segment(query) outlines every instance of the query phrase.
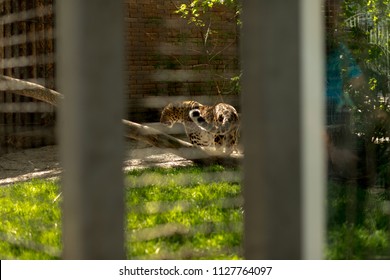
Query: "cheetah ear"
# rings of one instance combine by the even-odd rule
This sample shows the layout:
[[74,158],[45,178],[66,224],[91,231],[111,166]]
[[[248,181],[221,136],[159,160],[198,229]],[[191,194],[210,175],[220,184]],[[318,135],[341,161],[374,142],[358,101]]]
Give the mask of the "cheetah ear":
[[189,112],[189,116],[192,118],[196,118],[200,116],[200,111],[197,109],[193,109]]
[[193,122],[194,122],[198,125],[202,124],[206,122],[205,118],[204,118],[200,115],[200,111],[198,109],[194,109],[189,112],[189,115]]
[[169,109],[174,107],[174,104],[172,103],[168,103],[170,104],[167,104],[165,108],[169,108]]

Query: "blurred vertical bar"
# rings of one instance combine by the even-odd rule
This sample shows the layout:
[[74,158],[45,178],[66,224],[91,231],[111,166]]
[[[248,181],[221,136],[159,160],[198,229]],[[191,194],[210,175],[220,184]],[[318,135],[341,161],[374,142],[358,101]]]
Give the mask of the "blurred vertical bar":
[[[321,85],[314,85],[307,80],[322,81],[322,64],[312,65],[311,76],[307,72],[309,54],[314,56],[310,62],[321,62],[321,54],[319,50],[310,53],[308,36],[314,35],[313,40],[319,40],[321,36],[310,32],[322,33],[316,19],[314,28],[303,27],[301,23],[308,24],[309,17],[321,17],[319,0],[309,5],[308,1],[301,0],[247,1],[243,0],[242,58],[243,72],[242,95],[244,144],[245,149],[244,170],[245,228],[244,246],[245,259],[289,259],[318,258],[322,257],[321,244],[309,244],[308,240],[321,243],[324,197],[320,195],[324,182],[322,174],[322,140],[319,132],[323,126],[321,97],[323,93]],[[316,229],[307,230],[308,218],[313,218],[314,214],[319,220],[312,225]],[[318,193],[308,192],[308,186],[316,189]],[[305,146],[309,141],[317,141],[312,145]],[[316,41],[314,45],[317,49],[321,42]],[[308,215],[305,211],[313,211],[313,215]],[[307,203],[306,199],[314,199],[311,203]],[[307,103],[315,98],[313,105]],[[310,89],[313,96],[308,98]],[[314,106],[309,111],[306,106]],[[315,128],[311,136],[310,128]],[[309,236],[319,234],[320,237]],[[307,121],[302,118],[312,118]],[[309,6],[314,9],[309,11]]]
[[325,43],[324,31],[325,29],[323,10],[323,0],[301,0],[300,40],[301,44],[300,52],[301,62],[301,105],[302,169],[302,197],[303,205],[302,210],[303,228],[302,227],[303,252],[302,259],[322,259],[324,256],[324,250],[326,230],[325,212],[326,206],[326,177],[324,132],[325,128]]
[[123,31],[122,1],[118,0],[68,0],[64,1],[56,1],[58,50],[58,70],[57,75],[60,92],[66,97],[60,107],[60,134],[61,154],[65,171],[63,182],[63,237],[64,247],[63,258],[68,259],[121,259],[125,258],[124,247],[124,214],[122,160],[123,152],[123,134],[121,120],[123,113]]

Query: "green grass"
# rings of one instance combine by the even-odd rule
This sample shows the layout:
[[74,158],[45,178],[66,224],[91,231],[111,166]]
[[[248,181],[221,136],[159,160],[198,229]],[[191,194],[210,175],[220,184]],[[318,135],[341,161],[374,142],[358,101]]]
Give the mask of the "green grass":
[[56,198],[59,194],[58,187],[55,183],[43,181],[31,181],[31,182],[15,185],[11,187],[0,187],[0,218],[1,222],[0,229],[0,259],[55,259],[59,257],[61,248],[61,215],[59,206]]
[[129,186],[126,195],[126,201],[129,206],[127,218],[128,245],[127,250],[129,258],[179,258],[200,259],[204,258],[211,259],[239,259],[239,249],[242,239],[242,210],[240,201],[241,191],[238,181],[232,182],[217,181],[213,182],[208,179],[210,176],[214,178],[223,172],[229,172],[216,165],[215,167],[203,169],[194,167],[188,168],[164,169],[158,169],[135,171],[129,174],[128,181]]
[[383,211],[384,203],[389,200],[389,193],[383,189],[374,190],[367,190],[357,187],[342,185],[334,183],[330,183],[328,187],[328,245],[325,256],[329,259],[390,259],[390,216]]
[[[161,169],[159,168],[133,171],[128,174],[124,196],[127,207],[125,226],[127,259],[242,259],[243,223],[243,204],[238,172],[218,166],[208,168],[189,167],[185,168]],[[57,183],[39,180],[0,188],[0,259],[57,259],[61,257],[62,246],[61,241],[61,215],[60,206],[61,202],[60,189]],[[382,191],[374,192],[332,183],[328,187],[328,224],[326,258],[331,259],[390,259],[390,227],[389,216],[385,214],[382,208],[384,201],[389,200],[388,193]]]
[[[197,167],[166,169],[159,168],[133,171],[128,174],[125,192],[125,200],[127,207],[126,221],[127,255],[129,259],[167,258],[200,259],[239,259],[242,240],[242,204],[238,173],[215,165],[214,167],[201,169]],[[36,180],[29,182],[0,188],[0,216],[2,222],[0,226],[0,259],[56,259],[61,257],[61,232],[60,191],[58,183]],[[227,182],[224,178],[230,178]]]

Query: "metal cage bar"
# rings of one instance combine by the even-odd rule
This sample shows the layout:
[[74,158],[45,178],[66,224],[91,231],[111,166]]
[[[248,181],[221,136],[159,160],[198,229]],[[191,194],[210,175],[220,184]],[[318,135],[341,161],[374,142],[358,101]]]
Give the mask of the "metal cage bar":
[[121,120],[123,113],[123,31],[122,1],[84,0],[57,1],[58,69],[59,88],[66,98],[60,109],[60,120],[61,130],[60,134],[61,154],[65,171],[63,182],[63,225],[64,259],[124,259],[124,214],[122,161],[123,153],[123,134]]
[[[322,71],[321,38],[322,30],[320,1],[309,1],[303,0],[285,1],[281,0],[269,1],[243,1],[243,38],[242,43],[243,77],[242,106],[245,155],[244,166],[245,234],[244,252],[247,259],[288,259],[321,258],[322,252],[324,217],[324,175],[321,130],[323,126],[322,117]],[[311,42],[310,36],[314,36]]]

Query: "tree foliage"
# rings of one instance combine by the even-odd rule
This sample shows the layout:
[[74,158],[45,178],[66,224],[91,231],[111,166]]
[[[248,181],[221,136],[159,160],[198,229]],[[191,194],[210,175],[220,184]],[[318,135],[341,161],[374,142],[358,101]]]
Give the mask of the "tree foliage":
[[[364,65],[380,75],[390,75],[389,62],[390,18],[390,0],[345,0],[344,4],[344,16],[346,20],[346,27],[351,31],[346,33],[348,38],[349,43],[356,53],[356,55]],[[380,85],[376,82],[371,84],[371,87],[375,88],[375,84]],[[355,18],[355,22],[351,27],[351,23]]]
[[239,23],[240,6],[238,0],[194,0],[188,1],[180,4],[176,11],[176,13],[180,14],[182,18],[188,18],[189,22],[202,27],[206,26],[206,23],[202,17],[206,14],[211,12],[214,8],[218,6],[223,5],[235,10],[235,14],[237,17],[237,22]]
[[347,43],[357,61],[360,65],[364,73],[366,81],[366,85],[363,89],[355,90],[348,88],[345,90],[351,95],[356,105],[352,108],[353,114],[353,127],[354,131],[365,136],[369,139],[381,138],[390,136],[390,106],[389,102],[390,92],[390,50],[389,45],[390,41],[390,0],[344,0],[343,18],[345,19],[343,29],[347,32],[343,32],[342,40]]
[[[239,72],[232,75],[231,65],[234,64],[238,66],[238,54],[232,61],[232,57],[225,56],[232,47],[237,47],[239,32],[233,31],[221,30],[221,14],[228,21],[226,25],[236,24],[236,31],[241,24],[240,19],[241,6],[239,0],[182,0],[176,7],[175,13],[188,20],[188,24],[199,34],[202,41],[202,53],[203,57],[201,67],[195,66],[198,69],[203,69],[208,70],[213,78],[214,85],[218,94],[238,94],[240,91],[240,78],[241,76]],[[233,32],[236,35],[232,36]],[[234,72],[237,72],[235,68]]]

